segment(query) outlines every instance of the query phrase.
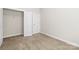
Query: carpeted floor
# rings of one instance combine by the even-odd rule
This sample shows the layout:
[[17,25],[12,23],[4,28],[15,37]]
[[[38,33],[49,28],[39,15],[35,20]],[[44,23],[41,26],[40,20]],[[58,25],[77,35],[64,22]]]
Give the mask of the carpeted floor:
[[43,34],[36,34],[30,37],[17,36],[15,37],[5,38],[1,47],[0,46],[0,50],[78,50],[79,48],[68,44],[61,41],[55,39],[47,36]]

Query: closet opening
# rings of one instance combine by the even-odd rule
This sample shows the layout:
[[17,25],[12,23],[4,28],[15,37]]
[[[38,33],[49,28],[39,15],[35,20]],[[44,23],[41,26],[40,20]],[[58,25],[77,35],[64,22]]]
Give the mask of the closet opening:
[[23,11],[19,11],[5,8],[3,8],[3,38],[6,38],[16,36],[20,36],[18,35],[24,36],[24,12]]

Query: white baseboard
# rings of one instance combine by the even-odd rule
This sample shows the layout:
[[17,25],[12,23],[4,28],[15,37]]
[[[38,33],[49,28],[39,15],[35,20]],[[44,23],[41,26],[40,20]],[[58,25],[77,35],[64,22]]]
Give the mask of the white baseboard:
[[22,35],[22,33],[17,33],[19,34],[14,34],[3,36],[3,38],[5,38],[15,36]]
[[43,34],[56,39],[62,41],[66,43],[74,46],[79,47],[79,44],[74,43],[67,40],[65,40],[56,36],[49,34],[41,32]]
[[41,32],[35,32],[37,33],[32,33],[32,35],[40,33]]
[[31,36],[33,35],[31,34],[24,34],[24,37]]

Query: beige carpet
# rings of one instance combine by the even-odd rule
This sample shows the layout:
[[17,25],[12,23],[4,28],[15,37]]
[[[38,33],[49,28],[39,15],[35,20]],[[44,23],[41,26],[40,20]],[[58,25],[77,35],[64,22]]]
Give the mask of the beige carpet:
[[68,44],[61,41],[57,40],[53,38],[51,38],[45,35],[41,34],[36,34],[31,37],[26,37],[20,36],[12,37],[4,39],[2,46],[1,45],[0,50],[78,50],[79,48]]

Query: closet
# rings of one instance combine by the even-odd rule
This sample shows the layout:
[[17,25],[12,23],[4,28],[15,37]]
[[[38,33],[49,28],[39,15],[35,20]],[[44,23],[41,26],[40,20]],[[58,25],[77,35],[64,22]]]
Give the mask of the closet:
[[24,35],[24,24],[23,26],[24,22],[24,13],[21,11],[12,10],[8,9],[3,9],[3,38],[5,38],[19,35]]

